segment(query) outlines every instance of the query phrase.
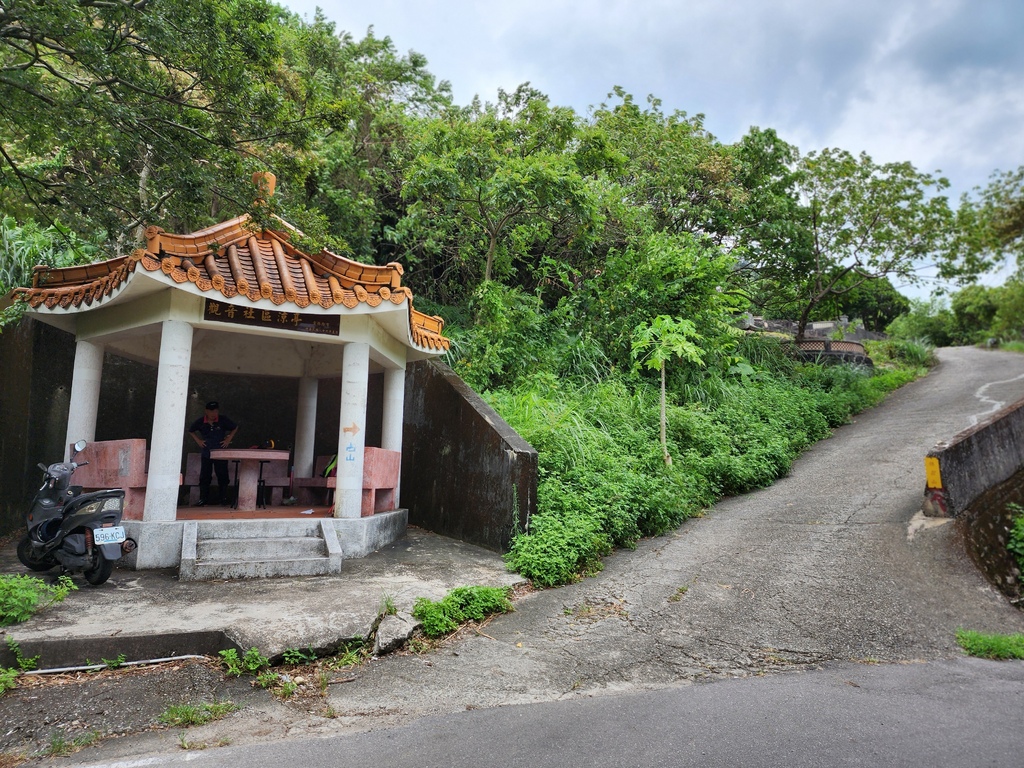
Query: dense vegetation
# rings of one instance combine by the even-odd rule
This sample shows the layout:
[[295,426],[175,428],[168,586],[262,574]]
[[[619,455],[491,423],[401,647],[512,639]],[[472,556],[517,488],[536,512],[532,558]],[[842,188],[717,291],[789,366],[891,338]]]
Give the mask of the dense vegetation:
[[[272,170],[280,182],[271,209],[304,230],[305,245],[369,262],[401,261],[420,308],[443,315],[454,343],[449,362],[541,452],[540,511],[516,541],[509,561],[540,584],[558,584],[595,567],[604,552],[670,529],[721,496],[764,485],[785,472],[801,449],[918,372],[929,351],[914,342],[888,346],[876,373],[795,363],[774,338],[750,338],[736,329],[744,313],[799,319],[799,335],[810,321],[844,313],[879,331],[909,308],[888,278],[913,282],[924,260],[936,263],[943,275],[969,280],[1021,248],[1021,173],[1002,174],[977,198],[953,208],[942,193],[949,183],[904,163],[881,164],[838,148],[803,154],[771,130],[754,127],[734,145],[720,142],[705,129],[702,116],[666,111],[654,96],[640,102],[618,87],[584,117],[524,84],[489,101],[458,105],[417,54],[399,55],[387,38],[342,35],[320,14],[310,23],[265,0],[58,0],[0,3],[0,202],[0,294],[29,281],[34,264],[62,265],[125,254],[137,246],[147,224],[189,232],[247,210],[261,221],[268,209],[252,207],[251,172]],[[964,289],[961,314],[975,323],[956,340],[1021,331],[1019,282],[997,289]]]

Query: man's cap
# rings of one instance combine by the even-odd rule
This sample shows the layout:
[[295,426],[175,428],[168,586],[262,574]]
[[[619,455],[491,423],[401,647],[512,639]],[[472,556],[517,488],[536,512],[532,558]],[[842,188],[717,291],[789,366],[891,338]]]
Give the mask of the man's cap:
[[205,409],[210,410],[219,410],[219,405],[218,401],[210,401],[206,403]]

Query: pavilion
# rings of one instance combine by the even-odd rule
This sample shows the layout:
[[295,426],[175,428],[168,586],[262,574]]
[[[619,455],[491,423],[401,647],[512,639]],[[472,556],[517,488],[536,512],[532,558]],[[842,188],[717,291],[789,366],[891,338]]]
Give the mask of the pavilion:
[[[293,244],[302,233],[275,216],[262,226],[247,214],[190,234],[171,234],[154,225],[145,230],[146,246],[126,256],[88,265],[65,268],[36,267],[32,288],[18,289],[10,298],[25,301],[29,315],[75,335],[76,347],[66,442],[94,439],[105,351],[157,367],[156,393],[142,518],[128,525],[140,544],[135,563],[138,568],[169,567],[180,563],[183,523],[177,518],[190,372],[285,376],[300,380],[292,464],[295,477],[308,478],[313,474],[318,381],[338,377],[342,383],[337,445],[339,461],[333,508],[333,520],[347,528],[380,525],[362,506],[368,381],[371,374],[383,374],[383,415],[380,428],[382,450],[402,452],[406,365],[447,352],[442,320],[414,310],[412,292],[401,284],[403,269],[398,262],[380,266],[362,264],[325,251],[305,254]],[[255,174],[254,181],[265,195],[272,195],[275,181],[272,174]],[[393,522],[385,526],[388,540],[405,530]],[[375,547],[388,541],[369,536]]]

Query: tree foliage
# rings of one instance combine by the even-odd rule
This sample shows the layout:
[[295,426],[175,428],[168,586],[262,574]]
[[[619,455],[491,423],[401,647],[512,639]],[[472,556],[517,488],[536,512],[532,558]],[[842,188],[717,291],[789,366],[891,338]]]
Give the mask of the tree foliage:
[[986,272],[1004,266],[1009,259],[1015,260],[1017,267],[1017,277],[1024,277],[1024,165],[1013,171],[994,173],[988,185],[974,198],[964,195],[957,213],[955,249],[943,264],[942,275],[958,279],[963,283],[973,281]]
[[251,171],[287,142],[301,147],[308,139],[307,116],[299,113],[279,77],[280,51],[278,25],[283,11],[264,0],[49,0],[12,0],[0,6],[0,98],[3,102],[0,189],[7,210],[91,231],[99,228],[112,242],[125,243],[142,223],[176,221],[187,228],[205,224],[220,200],[245,205],[253,195],[239,191]]
[[593,196],[575,160],[573,143],[577,134],[577,117],[571,109],[551,106],[545,96],[524,85],[512,93],[501,91],[495,104],[475,104],[465,109],[453,109],[419,124],[412,162],[406,172],[402,195],[409,208],[396,229],[396,239],[406,250],[409,262],[428,271],[440,290],[440,298],[446,301],[464,299],[463,288],[496,278],[507,279],[521,269],[520,280],[530,284],[539,266],[541,254],[557,257],[569,250],[586,250],[588,238],[598,219]]
[[892,276],[916,283],[921,265],[935,259],[944,249],[951,234],[953,217],[946,198],[938,194],[949,185],[947,181],[918,171],[909,163],[876,163],[863,152],[858,158],[843,150],[827,149],[807,156],[801,160],[797,188],[802,201],[807,207],[807,224],[812,238],[811,259],[804,274],[795,273],[803,308],[799,318],[798,338],[802,336],[813,309],[830,296],[847,293],[870,281]]

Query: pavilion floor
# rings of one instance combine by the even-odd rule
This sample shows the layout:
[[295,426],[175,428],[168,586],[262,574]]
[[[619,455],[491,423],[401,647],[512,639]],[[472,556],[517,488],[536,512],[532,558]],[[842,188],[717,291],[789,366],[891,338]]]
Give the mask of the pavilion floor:
[[208,505],[201,507],[178,507],[176,519],[194,521],[217,520],[276,519],[309,518],[322,518],[331,517],[334,508],[330,506],[312,506],[312,514],[301,514],[310,507],[288,506],[270,506],[252,511],[238,511],[226,505]]

